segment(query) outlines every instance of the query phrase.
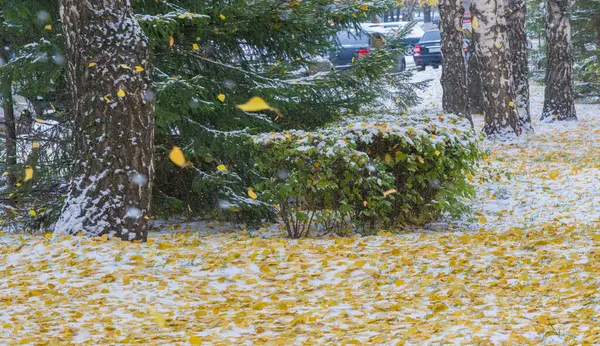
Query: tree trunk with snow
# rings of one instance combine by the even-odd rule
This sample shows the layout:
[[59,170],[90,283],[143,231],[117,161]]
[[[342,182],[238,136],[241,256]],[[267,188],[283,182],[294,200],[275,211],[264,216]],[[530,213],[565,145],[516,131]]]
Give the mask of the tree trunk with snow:
[[507,33],[504,0],[476,0],[471,3],[471,11],[474,21],[472,25],[476,54],[480,66],[481,86],[484,100],[483,111],[485,122],[484,131],[489,137],[501,139],[508,137],[520,135],[521,131],[518,114],[515,105],[515,93],[511,81],[512,74]]
[[547,64],[546,67],[544,105],[541,118],[549,120],[577,120],[573,96],[573,82],[572,77],[573,67],[571,47],[571,30],[568,11],[568,0],[547,0],[546,19]]
[[526,0],[507,0],[507,21],[508,35],[512,67],[512,79],[515,90],[516,96],[515,104],[518,111],[520,124],[523,130],[528,131],[534,131],[531,123],[529,93],[528,72],[528,48],[527,37],[525,29],[526,7]]
[[75,234],[81,232],[90,236],[106,235],[128,240],[146,241],[147,237],[153,175],[154,135],[154,98],[151,88],[151,83],[148,42],[133,14],[129,0],[109,0],[97,1],[61,0],[61,17],[66,40],[71,85],[75,102],[73,112],[77,128],[76,149],[77,158],[73,168],[73,175],[69,192],[55,231],[59,233]]
[[471,116],[468,109],[468,101],[465,57],[463,51],[463,37],[462,24],[464,13],[464,9],[462,0],[439,0],[440,26],[442,61],[442,73],[441,82],[443,90],[443,108],[444,112],[459,114],[468,119],[472,122]]
[[469,57],[467,61],[467,89],[469,114],[482,114],[484,104],[481,77],[481,70],[478,58],[474,49],[473,41],[470,43],[468,50]]

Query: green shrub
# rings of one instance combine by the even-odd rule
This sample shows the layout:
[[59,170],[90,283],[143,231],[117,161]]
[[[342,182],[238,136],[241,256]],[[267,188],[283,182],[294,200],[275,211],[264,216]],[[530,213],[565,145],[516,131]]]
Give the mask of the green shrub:
[[411,223],[421,224],[443,214],[460,215],[469,210],[463,199],[472,195],[473,189],[468,180],[475,163],[480,155],[477,145],[479,137],[471,130],[469,123],[455,116],[442,114],[431,116],[374,116],[367,118],[350,118],[334,126],[313,132],[297,131],[264,134],[254,138],[258,170],[268,179],[257,187],[262,198],[277,205],[280,217],[290,237],[306,236],[314,224],[325,230],[344,232],[360,227],[372,230],[376,224]]

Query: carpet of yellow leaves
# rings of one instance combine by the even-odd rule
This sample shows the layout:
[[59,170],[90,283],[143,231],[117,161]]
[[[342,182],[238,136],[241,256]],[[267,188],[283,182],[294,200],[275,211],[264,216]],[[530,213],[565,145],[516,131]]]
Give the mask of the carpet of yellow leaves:
[[0,344],[60,345],[77,344],[102,345],[131,344],[156,345],[203,345],[264,344],[268,345],[365,344],[417,345],[424,344],[596,344],[600,342],[600,283],[600,233],[598,229],[599,155],[600,113],[595,105],[577,124],[536,124],[537,132],[518,144],[487,144],[492,151],[488,159],[493,168],[511,173],[511,179],[500,178],[480,184],[474,207],[478,215],[471,231],[441,232],[424,231],[396,234],[381,232],[378,236],[292,240],[254,236],[244,233],[185,230],[154,233],[147,244],[133,244],[116,240],[20,235],[0,235]]

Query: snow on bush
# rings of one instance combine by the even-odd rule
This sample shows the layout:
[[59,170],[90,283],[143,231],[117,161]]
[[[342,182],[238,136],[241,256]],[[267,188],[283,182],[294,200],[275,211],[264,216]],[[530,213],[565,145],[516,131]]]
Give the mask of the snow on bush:
[[472,131],[468,122],[456,116],[443,114],[406,116],[391,114],[347,119],[333,126],[312,132],[296,130],[263,134],[253,138],[257,154],[257,168],[267,179],[258,189],[262,196],[275,205],[290,238],[306,236],[315,224],[325,230],[345,233],[354,230],[374,230],[374,225],[398,223],[423,223],[446,213],[457,216],[468,210],[463,200],[474,193],[468,179],[480,154],[478,144],[480,137]]

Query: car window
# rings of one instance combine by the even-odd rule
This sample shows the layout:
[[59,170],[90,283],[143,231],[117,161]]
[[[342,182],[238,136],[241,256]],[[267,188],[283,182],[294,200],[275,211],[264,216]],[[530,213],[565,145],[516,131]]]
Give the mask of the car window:
[[349,45],[368,44],[369,42],[369,36],[363,33],[347,32],[343,31],[345,32],[340,32],[336,35],[338,39],[342,45]]
[[440,40],[440,31],[438,30],[434,30],[436,31],[429,31],[425,32],[421,39],[421,41],[435,41]]

